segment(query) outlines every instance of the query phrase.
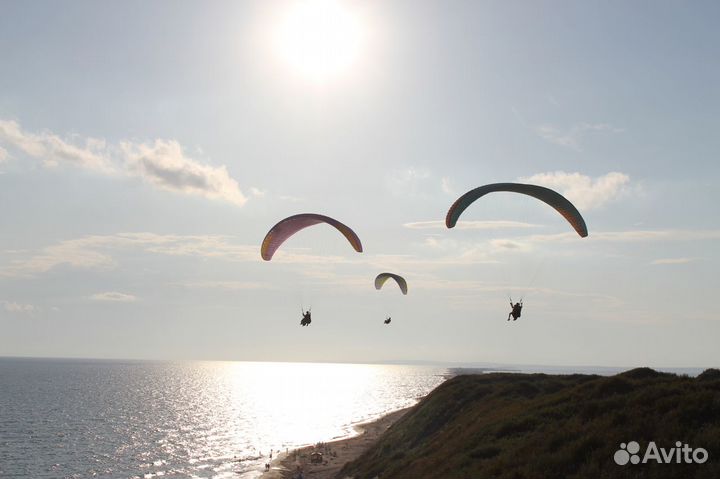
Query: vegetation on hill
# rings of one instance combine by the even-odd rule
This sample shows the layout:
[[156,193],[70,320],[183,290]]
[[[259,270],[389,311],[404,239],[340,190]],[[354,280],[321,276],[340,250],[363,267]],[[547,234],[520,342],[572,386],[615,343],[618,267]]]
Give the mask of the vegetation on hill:
[[[346,465],[338,476],[363,479],[480,478],[681,478],[720,478],[720,370],[708,370],[696,378],[660,373],[648,368],[639,368],[609,377],[591,375],[493,374],[457,376],[445,382],[420,402],[395,424],[360,458]],[[678,440],[692,448],[704,448],[710,457],[703,464],[647,463],[618,465],[613,458],[620,445],[632,441],[640,443],[639,459],[643,458],[647,446],[652,440],[659,448],[672,449]]]

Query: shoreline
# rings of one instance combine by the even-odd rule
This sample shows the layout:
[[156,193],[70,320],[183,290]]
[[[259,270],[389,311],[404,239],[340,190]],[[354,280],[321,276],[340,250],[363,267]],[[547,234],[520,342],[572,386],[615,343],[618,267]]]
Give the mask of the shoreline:
[[[288,453],[282,453],[270,463],[271,469],[262,473],[259,479],[295,479],[301,471],[303,479],[333,479],[346,463],[356,459],[366,450],[379,439],[382,434],[410,410],[413,406],[392,412],[371,421],[354,425],[357,434],[350,437],[298,448]],[[310,454],[314,452],[319,452],[323,454],[322,463],[310,464]]]

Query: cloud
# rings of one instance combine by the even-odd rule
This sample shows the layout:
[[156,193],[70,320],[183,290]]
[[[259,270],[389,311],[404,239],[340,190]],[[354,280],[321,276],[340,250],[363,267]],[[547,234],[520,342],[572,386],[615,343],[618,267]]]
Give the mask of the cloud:
[[90,296],[90,298],[97,301],[114,302],[133,302],[137,301],[136,296],[128,294],[117,292],[104,292],[102,293],[97,293]]
[[682,257],[680,258],[666,258],[653,260],[651,263],[653,265],[669,265],[686,264],[697,260],[694,258]]
[[427,169],[411,167],[389,173],[385,178],[385,182],[388,189],[394,194],[400,196],[413,196],[417,194],[421,191],[421,185],[430,177],[430,173]]
[[[455,229],[488,230],[508,229],[517,228],[536,228],[540,226],[535,224],[513,221],[465,221],[461,222],[458,222]],[[435,220],[433,221],[426,221],[406,223],[402,226],[412,229],[447,229],[444,221]]]
[[[171,248],[182,242],[181,237],[156,235],[149,233],[127,233],[123,234],[102,236],[96,235],[63,241],[58,244],[43,248],[38,252],[23,260],[15,260],[0,270],[0,276],[27,277],[47,272],[60,266],[68,266],[76,269],[95,270],[108,270],[118,266],[113,258],[106,250],[133,247],[139,247],[144,249],[157,248]],[[196,238],[188,239],[186,236],[185,241],[194,242],[202,241]]]
[[0,148],[0,163],[1,163],[7,160],[9,156],[7,150],[1,147]]
[[48,271],[58,266],[66,265],[79,269],[105,270],[115,268],[115,262],[110,256],[92,249],[95,237],[89,237],[81,239],[66,241],[59,244],[44,248],[38,253],[25,260],[15,260],[7,267],[0,269],[0,276],[30,276]]
[[261,262],[258,245],[235,244],[231,242],[228,237],[216,235],[198,236],[158,235],[150,233],[140,233],[132,234],[128,233],[127,236],[135,239],[146,251],[161,254],[179,256],[190,256],[206,258],[215,258],[239,262]]
[[[576,254],[578,250],[566,248],[568,244],[579,245],[598,242],[615,243],[685,242],[720,240],[720,230],[633,230],[624,231],[591,232],[587,238],[581,239],[573,231],[556,234],[534,234],[526,236],[520,236],[488,239],[480,242],[459,241],[446,238],[427,237],[422,244],[428,254],[442,255],[439,257],[420,259],[413,256],[403,257],[388,256],[394,265],[421,265],[427,267],[457,264],[462,265],[483,263],[489,264],[501,262],[504,254],[525,254],[533,251],[541,244],[557,246],[556,254],[569,255]],[[672,258],[657,260],[651,264],[681,264],[697,260],[697,258]]]
[[250,193],[255,197],[263,197],[266,195],[266,191],[260,189],[255,187],[251,187],[250,189]]
[[454,189],[453,189],[450,181],[448,177],[443,177],[441,180],[441,188],[443,192],[449,195],[454,196],[456,195],[456,193]]
[[[262,262],[259,251],[259,245],[238,244],[232,243],[229,237],[217,235],[161,235],[145,232],[137,233],[121,233],[113,235],[97,235],[62,241],[58,244],[43,248],[37,252],[20,251],[8,254],[15,256],[28,256],[23,259],[15,259],[0,269],[0,277],[32,277],[62,266],[66,266],[76,269],[99,271],[110,270],[117,267],[117,263],[113,256],[115,252],[128,249],[164,255],[194,257],[240,262]],[[273,263],[326,264],[355,263],[362,261],[352,256],[337,256],[308,254],[299,249],[287,248],[277,252],[273,259]]]
[[[591,232],[589,236],[581,241],[604,242],[640,242],[663,241],[667,242],[682,241],[695,241],[716,240],[720,239],[720,230],[631,230],[627,231],[621,231]],[[539,242],[561,242],[578,241],[577,233],[567,232],[550,235],[532,235],[527,238],[528,241]]]
[[497,258],[497,254],[514,253],[525,253],[533,250],[533,243],[524,239],[500,238],[488,240],[483,242],[465,243],[452,242],[445,240],[439,241],[432,238],[427,238],[424,245],[445,253],[445,257],[432,260],[435,263],[448,265],[453,264],[465,265],[472,264],[497,264],[501,262]]
[[455,240],[449,238],[445,238],[432,236],[427,236],[423,242],[423,246],[425,246],[438,251],[457,251],[459,243]]
[[47,132],[35,134],[24,131],[16,121],[0,120],[0,141],[23,152],[31,157],[42,160],[46,167],[54,167],[64,163],[95,171],[110,174],[114,172],[115,168],[104,152],[106,146],[104,141],[92,138],[86,139],[84,146],[79,146],[65,140],[54,134]]
[[17,314],[26,314],[31,315],[35,313],[40,310],[36,306],[29,304],[23,304],[15,302],[4,300],[0,300],[0,304],[6,312]]
[[[177,141],[157,139],[153,142],[143,143],[124,141],[117,145],[107,145],[104,140],[92,138],[85,139],[84,144],[79,145],[75,138],[65,140],[54,134],[47,132],[37,134],[24,131],[16,121],[0,120],[0,143],[20,151],[32,158],[40,159],[45,167],[56,167],[60,165],[71,165],[106,175],[115,175],[120,174],[139,178],[163,190],[190,195],[202,196],[209,199],[226,201],[241,207],[248,200],[241,191],[236,180],[230,176],[225,166],[217,167],[200,163],[185,155],[182,147]],[[10,155],[0,145],[0,161]],[[254,188],[252,193],[256,195],[262,190]]]
[[145,232],[137,233],[120,233],[113,235],[94,235],[63,241],[58,244],[46,247],[24,260],[15,260],[0,271],[0,276],[32,276],[65,265],[76,269],[97,270],[108,270],[117,267],[117,263],[109,252],[125,249],[134,249],[159,254],[179,256],[193,256],[209,258],[220,258],[233,261],[260,261],[259,247],[255,245],[240,245],[230,243],[227,237],[214,235],[161,235]]
[[589,210],[599,208],[625,194],[630,180],[628,175],[618,172],[612,172],[594,179],[588,176],[577,173],[568,173],[561,171],[541,173],[528,177],[519,178],[521,182],[536,184],[557,190],[569,199],[580,210]]
[[[491,258],[487,248],[479,246],[473,247],[468,247],[451,240],[440,240],[430,237],[421,245],[425,250],[423,256],[409,255],[392,255],[388,254],[380,255],[368,255],[363,262],[374,269],[391,270],[397,270],[415,267],[428,268],[441,268],[458,265],[463,266],[482,264],[496,264],[500,262],[495,259]],[[432,254],[437,256],[427,258],[427,254]]]
[[176,283],[180,286],[193,289],[215,289],[231,291],[246,290],[271,289],[271,285],[264,282],[240,281],[198,281],[194,282]]
[[[631,230],[627,231],[591,231],[587,238],[581,239],[573,232],[567,232],[555,234],[535,234],[523,237],[505,238],[498,238],[481,245],[464,246],[464,250],[469,254],[478,249],[482,250],[492,247],[493,252],[497,252],[514,250],[523,252],[530,251],[537,244],[560,245],[570,244],[581,245],[587,243],[642,243],[665,242],[692,242],[716,240],[720,239],[720,230]],[[657,259],[651,264],[679,264],[697,260],[697,258]],[[565,249],[565,253],[572,254],[571,250]]]
[[198,163],[184,155],[181,145],[175,141],[158,140],[153,143],[134,144],[127,142],[120,143],[127,163],[129,171],[161,189],[193,195],[199,195],[211,199],[220,199],[241,206],[247,201],[246,197],[242,194],[236,181],[230,177],[225,166],[215,167]]
[[279,199],[284,201],[288,201],[292,203],[295,203],[304,201],[304,199],[302,198],[286,195],[280,195]]
[[529,244],[527,242],[517,241],[510,239],[494,239],[489,241],[490,246],[495,250],[507,250],[524,251],[528,251],[531,249]]
[[417,278],[413,280],[412,285],[414,289],[442,290],[447,290],[461,293],[468,292],[477,297],[479,293],[503,293],[503,295],[520,293],[526,295],[534,295],[541,294],[545,296],[553,296],[569,298],[586,298],[598,302],[603,302],[617,306],[624,304],[620,298],[606,294],[585,292],[578,292],[541,287],[530,287],[520,284],[499,284],[496,282],[491,283],[474,280],[463,280],[440,278],[432,276],[428,276],[423,278]]
[[33,135],[23,132],[17,122],[10,120],[0,120],[0,140],[19,149],[32,157],[42,157],[45,152],[41,139],[37,135]]
[[588,133],[599,132],[620,133],[625,130],[618,128],[611,125],[602,123],[593,124],[587,123],[580,123],[569,128],[562,128],[552,125],[540,125],[534,129],[541,138],[551,143],[578,151],[582,151],[581,142]]
[[338,264],[349,264],[363,262],[350,251],[347,256],[312,254],[305,253],[302,249],[294,248],[286,248],[275,253],[272,259],[273,263],[296,264],[311,264],[318,265],[323,264],[327,265]]

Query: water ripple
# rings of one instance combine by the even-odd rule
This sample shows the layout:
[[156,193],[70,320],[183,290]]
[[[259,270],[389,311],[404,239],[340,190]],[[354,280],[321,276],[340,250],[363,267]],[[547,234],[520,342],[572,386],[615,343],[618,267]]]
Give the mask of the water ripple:
[[278,450],[347,435],[354,424],[412,404],[442,381],[444,370],[418,367],[364,365],[218,362],[160,362],[0,359],[0,478],[69,478],[203,478],[256,477],[271,449]]

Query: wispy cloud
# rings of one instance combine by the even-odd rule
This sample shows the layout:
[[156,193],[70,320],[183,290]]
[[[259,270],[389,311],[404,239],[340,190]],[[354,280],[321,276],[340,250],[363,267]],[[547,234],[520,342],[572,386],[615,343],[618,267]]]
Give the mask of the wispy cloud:
[[420,245],[425,250],[422,255],[407,254],[399,255],[384,254],[380,255],[369,255],[365,258],[364,263],[376,269],[389,270],[398,270],[412,268],[435,269],[458,265],[497,264],[499,260],[492,258],[487,247],[468,247],[452,240],[440,239],[429,237]]
[[114,172],[115,168],[104,153],[106,146],[103,140],[87,138],[84,145],[79,146],[61,138],[57,135],[49,132],[44,132],[36,134],[24,131],[17,122],[10,120],[0,120],[0,141],[8,146],[13,147],[33,158],[41,160],[46,167],[53,167],[63,164],[71,164],[79,167],[97,171],[108,174]]
[[[604,242],[657,242],[696,241],[715,240],[720,239],[720,230],[630,230],[626,231],[617,231],[593,232],[587,237],[581,241]],[[539,242],[561,242],[578,241],[577,234],[570,232],[548,235],[532,235],[526,238],[528,241]]]
[[[530,235],[504,238],[497,238],[481,244],[473,245],[466,244],[458,246],[458,250],[470,255],[474,251],[487,251],[491,253],[510,251],[526,252],[541,244],[575,244],[579,245],[587,243],[646,243],[677,242],[693,242],[715,240],[720,239],[720,230],[631,230],[627,231],[592,231],[588,237],[580,239],[576,233],[568,232],[553,234],[534,234]],[[692,258],[658,259],[652,264],[678,264],[697,260]],[[568,249],[567,254],[572,254]]]
[[423,242],[423,246],[426,246],[436,250],[447,251],[452,251],[457,250],[458,245],[457,241],[452,239],[434,236],[427,236]]
[[512,240],[514,239],[493,239],[488,242],[494,251],[501,250],[528,251],[532,248],[527,242]]
[[[230,237],[215,235],[160,235],[146,232],[88,236],[64,241],[35,251],[4,251],[5,255],[14,258],[0,268],[0,277],[32,277],[62,266],[83,270],[105,271],[116,268],[118,264],[116,257],[119,251],[131,250],[164,255],[205,258],[239,262],[261,262],[258,245],[235,244]],[[367,265],[379,268],[396,267],[440,267],[457,264],[497,263],[496,253],[529,251],[536,243],[593,242],[635,242],[700,241],[720,239],[720,230],[633,230],[612,232],[592,232],[589,237],[581,240],[572,232],[547,235],[531,235],[522,237],[497,238],[481,243],[463,243],[453,239],[429,237],[420,246],[433,253],[428,257],[410,254],[396,255],[360,255],[356,254],[340,255],[323,255],[296,248],[290,248],[279,251],[272,260],[277,264],[303,264],[327,267],[343,264]],[[206,287],[253,288],[255,283],[211,283]],[[688,260],[682,257],[673,261]]]
[[578,151],[582,150],[581,143],[585,136],[593,132],[622,133],[624,130],[605,123],[587,123],[583,122],[572,126],[564,128],[553,125],[540,125],[534,129],[541,138],[551,143]]
[[[10,256],[25,257],[11,260],[8,264],[0,267],[0,276],[9,277],[32,277],[62,266],[84,270],[110,270],[117,267],[116,253],[123,250],[133,250],[164,255],[206,258],[238,262],[262,262],[259,245],[253,245],[233,243],[230,237],[218,235],[162,235],[146,232],[137,233],[121,233],[113,235],[97,235],[68,240],[43,248],[36,252],[21,251],[5,253]],[[325,264],[356,263],[361,261],[357,254],[345,256],[314,254],[299,249],[287,248],[277,252],[272,263]]]
[[626,193],[630,179],[628,175],[618,172],[611,172],[599,177],[594,178],[578,173],[569,173],[561,171],[536,174],[518,179],[522,182],[536,184],[557,190],[565,196],[581,210],[589,210],[602,207],[609,202],[619,198]]
[[[488,230],[493,230],[519,228],[536,228],[540,226],[535,224],[513,221],[465,221],[458,222],[455,229]],[[404,227],[412,229],[447,229],[444,221],[436,220],[431,221],[424,221],[407,223],[403,224]]]
[[17,314],[23,314],[32,315],[40,310],[39,308],[33,305],[29,304],[24,304],[6,300],[0,300],[0,304],[6,312]]
[[302,198],[292,196],[288,195],[282,195],[278,197],[280,200],[287,201],[293,203],[301,202],[305,200]]
[[489,283],[480,281],[468,280],[456,280],[433,277],[426,277],[424,278],[415,278],[412,283],[414,289],[440,290],[449,290],[455,292],[468,292],[475,296],[479,293],[495,293],[512,294],[539,295],[569,298],[584,298],[617,306],[623,304],[622,300],[616,296],[579,291],[572,291],[549,288],[537,287],[529,287],[525,285],[514,284],[510,283],[506,284]]
[[186,194],[203,196],[210,199],[220,199],[241,206],[248,200],[240,190],[237,182],[230,177],[225,166],[215,167],[201,164],[185,156],[182,148],[177,141],[157,140],[153,143],[134,144],[127,142],[120,143],[129,172],[162,189]]
[[[65,139],[51,132],[33,133],[23,130],[15,120],[0,120],[0,142],[9,148],[17,150],[32,158],[40,160],[45,167],[57,167],[61,165],[69,165],[107,175],[123,175],[139,178],[161,189],[178,193],[202,196],[210,199],[226,201],[241,206],[247,201],[238,184],[229,174],[225,166],[218,167],[200,163],[186,155],[182,147],[177,141],[157,139],[153,142],[143,143],[124,141],[117,145],[108,145],[103,139],[87,138],[80,142],[77,137]],[[4,148],[0,147],[0,160],[9,156]]]
[[251,187],[250,190],[251,195],[253,195],[255,197],[261,198],[265,196],[266,195],[266,191],[255,187]]
[[427,169],[414,167],[409,167],[402,169],[396,170],[388,174],[385,178],[385,182],[388,189],[394,194],[400,196],[414,196],[422,191],[422,184],[431,177],[430,173]]
[[224,236],[197,236],[159,235],[152,233],[121,233],[114,235],[94,235],[65,241],[46,247],[24,259],[15,259],[0,270],[0,276],[25,277],[44,273],[60,266],[68,266],[75,269],[96,270],[108,270],[116,267],[117,263],[112,254],[115,251],[123,249],[135,249],[160,254],[184,256],[215,257],[237,261],[260,261],[258,246],[232,244]]
[[[580,238],[573,231],[554,234],[532,234],[525,236],[512,236],[488,239],[480,241],[466,241],[432,236],[425,238],[420,245],[426,249],[426,253],[421,258],[411,255],[398,257],[390,256],[385,261],[398,266],[416,265],[425,267],[453,265],[490,264],[502,262],[506,254],[524,254],[534,251],[543,245],[549,246],[558,245],[555,254],[566,255],[576,254],[578,250],[567,248],[568,244],[581,245],[584,250],[588,243],[645,243],[709,241],[720,239],[720,230],[632,230],[628,231],[617,231],[593,232],[586,238]],[[697,258],[671,258],[657,260],[652,264],[679,264],[697,260]]]
[[246,290],[271,289],[273,287],[268,283],[264,282],[246,281],[197,281],[193,282],[175,283],[178,285],[186,288],[195,289],[213,289],[229,291]]
[[654,260],[650,263],[653,265],[672,265],[685,264],[690,263],[696,261],[696,258],[681,257],[679,258],[663,258]]
[[49,271],[54,268],[63,265],[78,269],[104,270],[111,269],[116,265],[112,257],[95,249],[98,245],[98,237],[88,237],[80,239],[66,241],[45,248],[26,259],[12,261],[9,265],[0,269],[0,276],[31,276]]
[[441,180],[441,188],[443,192],[451,196],[455,196],[457,194],[452,186],[450,179],[447,177],[443,177]]
[[97,293],[90,296],[91,299],[96,301],[113,302],[121,302],[125,303],[137,301],[137,297],[133,295],[119,292],[104,292],[100,293]]

